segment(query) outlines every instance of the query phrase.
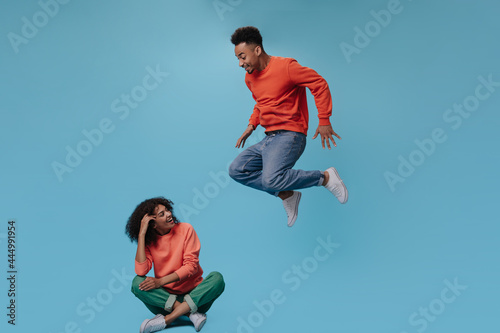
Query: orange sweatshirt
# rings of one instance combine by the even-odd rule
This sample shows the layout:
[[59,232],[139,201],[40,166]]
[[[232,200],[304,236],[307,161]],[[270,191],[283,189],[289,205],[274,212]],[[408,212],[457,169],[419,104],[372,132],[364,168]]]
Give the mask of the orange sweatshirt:
[[318,111],[319,125],[330,125],[329,117],[332,113],[332,102],[330,90],[325,79],[312,69],[300,65],[295,59],[272,56],[270,62],[263,71],[255,71],[251,74],[246,73],[245,81],[252,94],[256,104],[249,122],[256,127],[260,124],[266,131],[285,130],[299,132],[307,135],[308,125],[308,110],[305,87],[309,88],[314,97]]
[[149,272],[154,264],[154,273],[156,278],[160,278],[175,272],[181,280],[164,286],[169,293],[176,294],[184,294],[189,292],[202,282],[202,277],[203,271],[199,264],[198,260],[200,249],[200,243],[196,233],[191,225],[187,223],[178,223],[173,227],[169,233],[159,237],[155,245],[146,246],[146,261],[141,263],[135,261],[135,271],[137,275],[144,276]]

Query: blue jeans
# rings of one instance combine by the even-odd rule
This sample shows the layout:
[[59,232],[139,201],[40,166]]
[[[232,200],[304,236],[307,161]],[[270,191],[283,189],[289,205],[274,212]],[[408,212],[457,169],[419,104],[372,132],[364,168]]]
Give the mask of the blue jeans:
[[292,169],[296,162],[302,154],[306,145],[306,136],[302,133],[287,131],[274,131],[267,134],[265,138],[260,142],[248,148],[238,155],[229,168],[229,175],[236,181],[244,185],[260,190],[264,191],[276,196],[279,192],[305,188],[322,185],[323,180],[323,174],[320,170],[308,171]]

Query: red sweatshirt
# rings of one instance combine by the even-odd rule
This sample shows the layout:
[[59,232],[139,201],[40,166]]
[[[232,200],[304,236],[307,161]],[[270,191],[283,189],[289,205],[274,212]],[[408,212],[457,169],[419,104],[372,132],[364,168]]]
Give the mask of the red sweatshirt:
[[285,130],[299,132],[307,135],[308,125],[308,111],[305,87],[309,88],[314,97],[318,111],[319,125],[330,125],[329,117],[332,113],[332,102],[330,90],[325,79],[312,69],[300,65],[295,59],[272,56],[269,63],[263,71],[255,71],[251,74],[246,73],[245,81],[252,94],[256,104],[249,123],[256,127],[260,124],[266,131]]
[[203,271],[199,264],[198,260],[200,249],[200,243],[196,233],[191,225],[187,223],[178,223],[173,227],[169,233],[159,237],[155,245],[146,246],[146,261],[141,263],[135,261],[135,271],[137,275],[144,276],[149,272],[154,264],[154,273],[156,278],[160,278],[175,272],[179,276],[180,280],[176,282],[165,285],[164,287],[169,293],[176,294],[184,294],[189,292],[202,282],[202,277]]

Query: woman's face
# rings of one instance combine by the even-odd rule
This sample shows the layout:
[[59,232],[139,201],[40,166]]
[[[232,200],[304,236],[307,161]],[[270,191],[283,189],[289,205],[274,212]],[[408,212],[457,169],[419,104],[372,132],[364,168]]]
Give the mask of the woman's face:
[[157,232],[161,235],[163,235],[169,233],[172,228],[173,228],[175,224],[171,212],[167,210],[165,206],[160,204],[155,208],[154,215],[155,224],[154,227]]

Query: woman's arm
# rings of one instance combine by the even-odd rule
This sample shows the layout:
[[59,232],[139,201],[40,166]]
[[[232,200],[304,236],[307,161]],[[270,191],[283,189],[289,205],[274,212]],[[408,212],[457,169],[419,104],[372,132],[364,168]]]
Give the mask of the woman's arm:
[[146,274],[150,270],[152,266],[151,260],[150,258],[148,262],[148,256],[146,252],[145,238],[148,228],[149,224],[154,218],[152,215],[145,214],[142,220],[137,242],[137,248],[135,260],[136,261],[135,268],[136,274],[141,276]]
[[[189,225],[183,240],[183,262],[181,267],[172,273],[160,278],[151,277],[147,277],[139,286],[140,289],[146,291],[162,287],[167,284],[186,279],[197,273],[199,268],[198,259],[200,248],[200,242],[193,228]],[[138,253],[139,251],[139,245],[138,247]]]
[[181,267],[175,271],[179,277],[180,280],[184,280],[194,275],[198,272],[199,268],[199,264],[200,242],[196,233],[193,227],[185,222],[185,225],[187,229],[185,236],[183,247],[183,262]]
[[139,289],[145,291],[146,291],[159,288],[163,286],[164,285],[174,282],[179,281],[179,277],[175,272],[161,278],[147,277],[144,281],[139,284]]

